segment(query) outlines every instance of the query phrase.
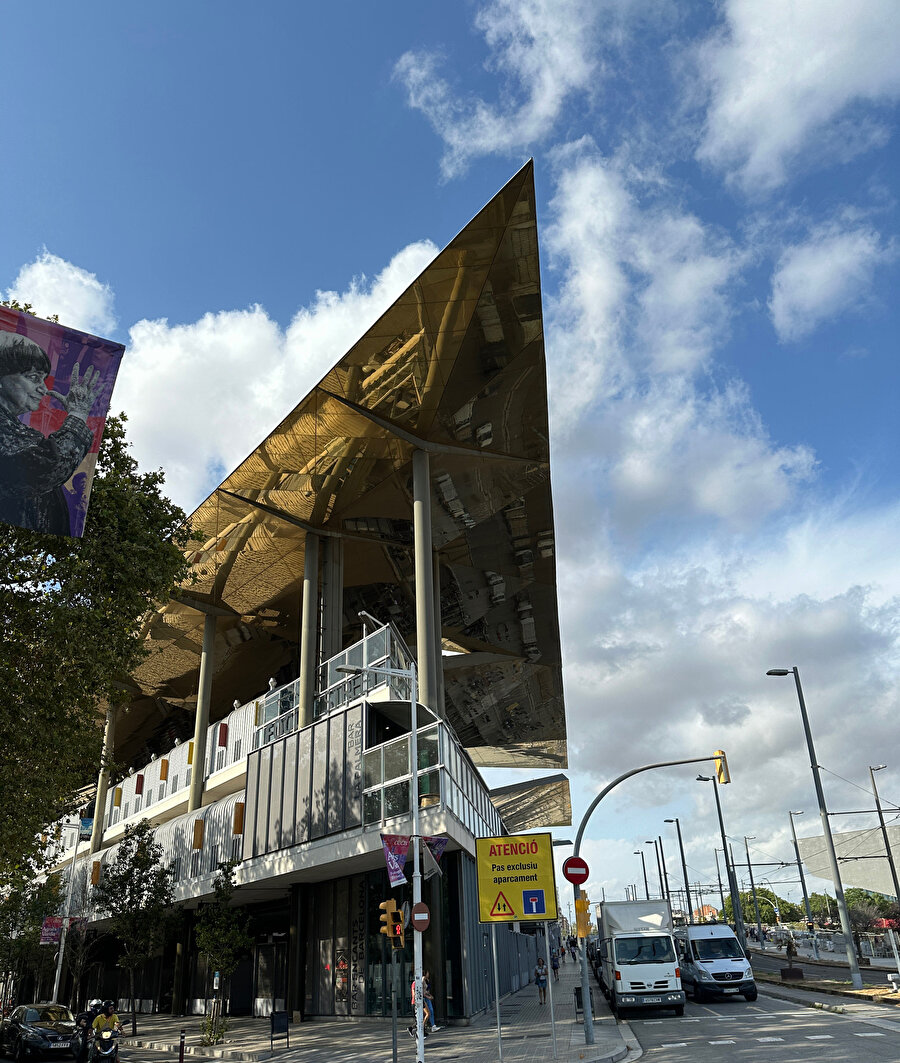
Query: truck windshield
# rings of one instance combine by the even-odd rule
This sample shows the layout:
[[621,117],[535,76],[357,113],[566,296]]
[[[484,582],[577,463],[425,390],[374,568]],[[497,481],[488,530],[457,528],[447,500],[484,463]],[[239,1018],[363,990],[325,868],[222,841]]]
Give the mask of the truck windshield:
[[707,961],[721,959],[742,959],[744,955],[738,942],[735,938],[711,938],[696,940],[692,943],[695,957],[702,961]]
[[615,938],[615,948],[616,962],[621,965],[651,963],[666,963],[675,961],[675,953],[671,939],[667,936],[656,936],[643,935],[631,937]]

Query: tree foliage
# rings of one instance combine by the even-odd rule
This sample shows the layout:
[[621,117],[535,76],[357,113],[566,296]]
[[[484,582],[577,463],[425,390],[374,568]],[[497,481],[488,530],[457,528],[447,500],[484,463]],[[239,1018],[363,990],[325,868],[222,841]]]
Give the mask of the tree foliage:
[[40,980],[40,974],[51,968],[54,951],[50,946],[40,946],[41,929],[44,918],[58,914],[62,900],[59,877],[53,876],[47,879],[33,881],[8,891],[0,899],[0,981],[6,987],[14,983],[18,984],[29,973],[34,975],[36,985]]
[[153,840],[153,829],[149,821],[143,820],[127,829],[113,861],[108,864],[100,881],[94,888],[93,899],[98,912],[109,917],[111,932],[118,938],[121,948],[119,963],[129,971],[130,993],[132,1005],[132,1034],[136,1033],[136,1013],[134,997],[135,971],[161,947],[168,927],[174,917],[172,875],[171,868],[161,862],[164,854],[163,847]]
[[248,931],[249,917],[242,911],[230,906],[235,889],[234,876],[235,860],[220,863],[214,882],[214,900],[200,907],[195,933],[197,948],[206,958],[208,972],[218,972],[221,977],[220,985],[215,988],[213,1005],[204,1027],[204,1043],[216,1044],[224,1037],[226,1021],[221,1014],[222,984],[236,969],[242,957],[252,948],[254,940]]
[[137,665],[145,652],[140,620],[155,601],[166,599],[188,571],[183,551],[189,541],[184,512],[164,497],[162,471],[140,472],[127,446],[123,416],[108,418],[98,458],[85,533],[81,540],[48,535],[0,524],[0,809],[0,885],[24,874],[41,849],[38,837],[43,827],[76,806],[75,792],[95,779],[102,746],[100,725],[106,703],[122,697],[116,685]]

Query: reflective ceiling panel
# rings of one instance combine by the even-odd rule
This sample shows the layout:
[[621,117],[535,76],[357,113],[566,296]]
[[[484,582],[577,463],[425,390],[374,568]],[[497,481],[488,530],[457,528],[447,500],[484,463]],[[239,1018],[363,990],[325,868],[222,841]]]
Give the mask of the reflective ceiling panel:
[[[320,382],[198,508],[190,520],[200,536],[192,551],[193,581],[184,593],[218,609],[212,719],[265,689],[269,675],[284,681],[296,672],[306,527],[344,538],[344,637],[348,643],[359,636],[358,609],[393,622],[412,646],[415,640],[412,535],[412,455],[418,440],[431,447],[432,519],[440,570],[443,638],[459,652],[444,658],[446,715],[478,765],[565,767],[566,733],[558,627],[546,385],[533,172],[530,162],[487,204]],[[204,614],[185,602],[172,601],[159,608],[146,624],[148,655],[134,676],[142,694],[135,696],[126,733],[138,742],[139,720],[192,706],[196,698]]]

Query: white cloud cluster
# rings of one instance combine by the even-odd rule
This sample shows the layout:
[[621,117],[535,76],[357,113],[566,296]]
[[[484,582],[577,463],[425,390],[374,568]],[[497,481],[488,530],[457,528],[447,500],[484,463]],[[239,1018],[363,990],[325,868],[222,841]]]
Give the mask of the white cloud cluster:
[[168,493],[189,512],[292,409],[372,323],[397,298],[437,251],[429,242],[417,242],[401,250],[374,279],[356,278],[345,292],[318,292],[312,305],[300,309],[285,332],[261,307],[211,313],[190,324],[172,325],[167,320],[141,321],[133,326],[114,397],[113,409],[124,409],[129,417],[129,434],[142,465],[165,468]]
[[483,32],[489,51],[489,67],[499,72],[503,86],[501,103],[492,105],[479,98],[458,99],[452,86],[439,74],[440,59],[433,51],[406,52],[396,64],[395,75],[407,88],[409,105],[424,113],[447,146],[441,167],[446,178],[462,173],[471,157],[520,151],[550,134],[566,100],[574,93],[591,91],[598,77],[598,63],[595,56],[596,30],[599,19],[612,16],[619,5],[588,0],[492,0],[477,14],[476,27]]
[[723,26],[698,50],[700,69],[711,97],[697,157],[726,173],[747,191],[763,191],[782,185],[794,168],[843,160],[884,141],[888,131],[873,113],[854,112],[855,107],[883,104],[900,96],[900,22],[894,0],[858,0],[850,5],[843,0],[725,0]]
[[822,323],[865,305],[868,300],[876,268],[894,257],[892,249],[886,246],[878,233],[869,227],[842,228],[838,225],[827,225],[814,230],[805,241],[788,248],[782,254],[773,274],[769,309],[779,339],[783,342],[799,340],[810,334]]
[[8,299],[31,304],[40,316],[57,315],[61,323],[76,329],[106,337],[117,327],[113,309],[113,293],[109,286],[100,282],[94,274],[51,253],[45,247],[33,262],[23,265],[7,294]]

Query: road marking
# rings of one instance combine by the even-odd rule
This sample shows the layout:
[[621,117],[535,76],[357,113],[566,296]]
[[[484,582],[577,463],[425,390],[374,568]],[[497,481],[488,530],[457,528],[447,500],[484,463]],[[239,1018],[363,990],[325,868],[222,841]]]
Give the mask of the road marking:
[[698,1018],[683,1018],[678,1021],[684,1023],[699,1022],[702,1020]]
[[662,1048],[687,1047],[689,1043],[685,1042],[681,1042],[679,1043],[664,1043],[659,1046]]
[[784,1038],[780,1037],[759,1037],[755,1039],[760,1042],[780,1042],[784,1041]]
[[719,1045],[736,1044],[735,1040],[731,1039],[732,1040],[712,1040],[708,1042],[711,1045]]
[[867,1037],[884,1036],[884,1033],[878,1032],[866,1032],[862,1033],[854,1033],[855,1036],[863,1037]]
[[833,1035],[806,1035],[806,1039],[813,1040],[829,1039],[833,1039]]

